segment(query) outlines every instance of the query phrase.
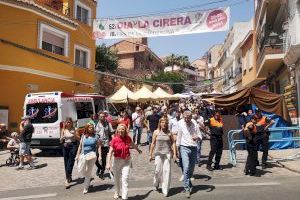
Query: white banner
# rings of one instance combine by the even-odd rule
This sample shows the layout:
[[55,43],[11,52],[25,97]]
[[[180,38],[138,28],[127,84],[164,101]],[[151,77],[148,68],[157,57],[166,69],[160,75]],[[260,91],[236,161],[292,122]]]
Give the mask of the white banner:
[[100,19],[94,20],[93,25],[93,35],[95,39],[106,39],[129,38],[151,37],[160,36],[180,35],[185,34],[201,33],[208,32],[225,31],[229,29],[230,11],[229,7],[225,8],[221,8],[209,10],[201,11],[197,11],[182,13],[173,14],[165,16],[138,17],[128,18],[104,19]]

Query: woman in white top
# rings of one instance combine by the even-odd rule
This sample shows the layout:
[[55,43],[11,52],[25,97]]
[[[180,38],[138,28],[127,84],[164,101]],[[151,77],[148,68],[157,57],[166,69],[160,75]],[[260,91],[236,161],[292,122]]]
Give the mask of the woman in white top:
[[[175,151],[176,152],[175,148],[176,148],[173,136],[168,127],[168,118],[164,117],[163,117],[159,120],[158,129],[154,131],[152,143],[150,149],[150,162],[155,159],[155,166],[154,185],[155,189],[158,190],[159,186],[161,183],[162,191],[165,197],[167,197],[169,192],[171,177],[171,162],[173,155],[175,160],[177,160]],[[155,154],[155,158],[154,157]]]
[[73,124],[72,118],[67,118],[65,122],[63,122],[63,130],[62,128],[60,140],[63,145],[62,151],[63,149],[64,162],[66,179],[65,184],[66,189],[70,188],[69,184],[72,180],[72,173],[75,160],[76,154],[78,148],[76,132],[74,127]]

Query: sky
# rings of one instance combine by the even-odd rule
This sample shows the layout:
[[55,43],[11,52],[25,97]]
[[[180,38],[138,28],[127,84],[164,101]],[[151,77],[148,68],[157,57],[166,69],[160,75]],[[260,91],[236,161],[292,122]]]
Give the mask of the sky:
[[[155,13],[162,13],[162,15],[167,15],[169,11],[176,12],[184,12],[190,10],[202,10],[212,8],[224,7],[229,6],[231,11],[230,24],[230,28],[235,22],[248,21],[254,16],[254,5],[253,0],[179,0],[98,0],[97,11],[97,18],[118,17],[122,16],[126,17],[133,16],[147,15]],[[148,38],[148,46],[160,57],[164,57],[173,53],[179,55],[187,55],[191,62],[196,59],[203,56],[208,49],[215,44],[223,43],[228,31],[224,32],[190,34],[188,35],[154,37]],[[110,45],[120,40],[97,40],[97,44],[105,43],[105,44]],[[190,8],[188,9],[181,9],[183,8]]]

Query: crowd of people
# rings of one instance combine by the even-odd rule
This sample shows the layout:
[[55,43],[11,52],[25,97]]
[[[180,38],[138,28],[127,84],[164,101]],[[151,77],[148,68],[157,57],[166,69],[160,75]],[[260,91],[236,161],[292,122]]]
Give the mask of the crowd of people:
[[[171,183],[172,170],[171,165],[173,161],[179,164],[182,171],[180,179],[183,183],[184,190],[186,197],[190,198],[193,187],[192,183],[195,166],[201,167],[202,163],[201,156],[202,141],[207,138],[210,142],[210,150],[206,167],[210,171],[223,169],[220,164],[223,148],[224,123],[220,111],[215,109],[213,105],[200,102],[182,102],[169,105],[148,105],[143,110],[141,105],[136,107],[133,113],[129,106],[122,110],[117,122],[117,128],[113,129],[111,116],[106,111],[102,111],[95,115],[91,116],[91,119],[80,132],[73,126],[73,119],[68,118],[64,121],[60,139],[62,145],[65,171],[65,186],[67,190],[71,186],[73,169],[76,161],[78,171],[84,178],[83,193],[88,194],[94,165],[96,168],[96,175],[103,180],[105,172],[113,176],[115,187],[114,199],[128,199],[128,180],[132,164],[130,149],[135,149],[139,154],[143,153],[140,149],[143,129],[147,129],[147,141],[145,145],[149,145],[149,161],[155,165],[153,186],[155,190],[161,189],[164,196],[168,196]],[[241,127],[241,132],[246,141],[246,147],[248,155],[244,174],[254,176],[256,172],[256,167],[259,163],[257,153],[260,147],[263,147],[262,167],[266,167],[267,163],[268,145],[269,134],[268,129],[274,122],[257,110],[254,115],[252,110],[247,113],[241,111],[237,114]],[[20,134],[15,132],[10,135],[7,147],[19,151],[20,163],[17,169],[24,169],[24,158],[29,164],[31,169],[35,169],[30,150],[30,142],[34,128],[30,122],[30,117],[25,117],[20,124]],[[129,134],[132,128],[132,136]]]

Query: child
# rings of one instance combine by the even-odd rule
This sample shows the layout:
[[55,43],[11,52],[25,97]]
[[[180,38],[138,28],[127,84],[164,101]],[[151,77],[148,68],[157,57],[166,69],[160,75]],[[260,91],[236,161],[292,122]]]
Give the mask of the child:
[[7,149],[11,150],[12,151],[18,151],[19,147],[20,140],[18,138],[18,134],[17,132],[13,132],[12,134],[11,132],[11,138],[7,145]]

